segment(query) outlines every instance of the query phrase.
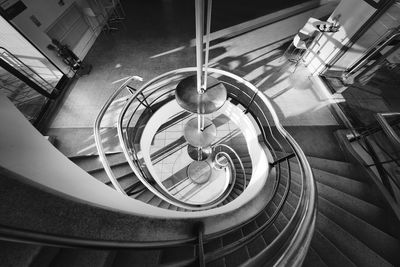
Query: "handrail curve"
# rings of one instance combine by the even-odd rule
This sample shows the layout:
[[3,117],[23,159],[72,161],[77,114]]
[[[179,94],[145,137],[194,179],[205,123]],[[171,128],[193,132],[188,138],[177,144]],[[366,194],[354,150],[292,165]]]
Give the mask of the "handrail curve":
[[[263,107],[267,107],[268,113],[281,137],[287,142],[296,155],[300,167],[302,183],[302,188],[298,204],[292,217],[284,229],[277,238],[289,235],[291,236],[290,240],[284,251],[274,264],[274,266],[300,266],[305,256],[305,251],[309,246],[314,231],[316,212],[316,188],[311,168],[303,152],[300,147],[291,135],[283,128],[275,111],[270,101],[263,93],[258,94],[259,90],[248,81],[234,74],[221,70],[213,68],[208,68],[209,73],[228,77],[252,91],[253,95],[252,101],[249,105],[249,112],[253,113],[253,107],[257,107],[263,116],[262,121],[258,120],[259,123],[265,122],[269,129],[272,137],[277,144],[284,151],[280,143],[275,137],[272,131],[271,126]],[[118,134],[126,158],[131,166],[134,165],[128,159],[130,158],[126,145],[123,141],[123,133],[122,128],[124,116],[132,103],[145,89],[171,74],[177,74],[190,73],[195,71],[196,67],[190,67],[171,71],[163,74],[149,81],[133,94],[125,104],[118,119]],[[126,81],[113,96],[114,98],[127,83]],[[266,134],[263,130],[263,139],[267,139]],[[157,195],[155,189],[151,191]],[[104,110],[102,109],[99,117]],[[258,101],[260,101],[261,107],[259,105]],[[96,120],[96,125],[98,124],[98,120]],[[98,145],[98,139],[95,144]],[[286,241],[280,240],[281,243]],[[295,226],[292,224],[296,222]],[[108,100],[107,104],[110,104]],[[108,171],[106,167],[107,175]]]

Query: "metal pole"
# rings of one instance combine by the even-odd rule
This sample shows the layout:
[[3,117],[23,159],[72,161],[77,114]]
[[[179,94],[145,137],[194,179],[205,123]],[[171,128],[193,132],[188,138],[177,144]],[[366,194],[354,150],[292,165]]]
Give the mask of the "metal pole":
[[195,6],[196,32],[196,55],[197,77],[197,90],[199,94],[202,93],[201,87],[202,83],[202,76],[203,54],[203,48],[204,16],[204,0],[196,0],[195,2]]
[[[195,11],[196,33],[196,54],[197,76],[197,90],[198,94],[202,94],[202,77],[203,55],[203,43],[204,21],[204,0],[195,0]],[[204,124],[202,123],[203,119],[202,117],[200,107],[198,113],[198,130],[199,132],[204,130]]]
[[208,0],[207,13],[207,28],[206,39],[205,58],[204,77],[204,87],[203,85],[204,90],[207,90],[207,78],[208,72],[209,54],[209,47],[210,39],[211,21],[212,2],[212,0]]

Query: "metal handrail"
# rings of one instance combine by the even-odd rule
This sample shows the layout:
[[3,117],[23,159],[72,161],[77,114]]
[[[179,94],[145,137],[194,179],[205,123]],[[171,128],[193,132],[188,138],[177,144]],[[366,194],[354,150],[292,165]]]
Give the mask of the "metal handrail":
[[[359,70],[361,68],[366,64],[367,64],[368,59],[375,55],[376,54],[385,46],[396,37],[400,34],[400,32],[396,33],[395,32],[399,30],[399,27],[397,28],[388,29],[387,31],[377,42],[372,45],[367,53],[369,52],[373,49],[375,49],[375,50],[364,58],[361,58],[361,61],[357,62],[354,66],[347,70],[345,76],[348,77],[352,74]],[[393,34],[391,33],[395,33],[391,36],[380,45],[376,48],[375,47],[379,42],[388,37],[388,35]]]
[[[133,101],[140,95],[144,96],[143,91],[146,87],[145,88],[145,84],[142,88],[134,92],[135,93],[129,100],[119,114],[117,127],[118,135],[122,149],[127,160],[130,166],[134,173],[141,182],[154,194],[158,197],[165,201],[178,207],[193,210],[200,210],[209,209],[214,207],[218,205],[229,195],[225,191],[223,194],[223,198],[219,198],[209,203],[201,204],[189,204],[176,198],[168,192],[168,189],[163,186],[158,180],[154,179],[157,184],[162,190],[162,191],[156,189],[153,184],[149,183],[140,167],[135,165],[135,164],[131,159],[131,155],[135,155],[135,152],[131,153],[130,154],[128,148],[124,139],[123,130],[122,126],[125,114]],[[128,122],[132,121],[131,120],[132,116],[131,116]],[[151,104],[149,105],[153,104],[154,100]],[[138,107],[134,110],[136,111]],[[153,94],[154,92],[150,93]]]
[[[299,204],[295,212],[296,217],[300,220],[290,242],[285,251],[275,264],[279,265],[284,265],[299,266],[304,258],[305,254],[303,250],[307,249],[312,237],[315,225],[316,209],[316,188],[311,169],[303,152],[300,147],[281,125],[276,113],[267,97],[263,94],[257,94],[257,96],[262,102],[262,106],[266,107],[275,124],[276,128],[282,137],[288,142],[298,159],[302,176],[303,190],[302,188]],[[177,70],[171,71],[157,77],[148,82],[139,89],[126,103],[120,115],[118,122],[118,134],[121,142],[123,141],[122,134],[122,118],[128,107],[140,93],[151,85],[159,80],[172,74],[179,74],[187,72],[192,72],[196,70],[195,68],[184,68]],[[258,89],[248,81],[236,75],[219,69],[209,68],[209,72],[228,77],[233,79],[237,82],[244,85],[254,92],[258,92]],[[273,134],[268,120],[264,111],[260,109],[271,132]],[[126,157],[130,158],[126,146],[123,150]],[[294,216],[287,226],[293,224]],[[274,138],[278,145],[280,143]],[[255,98],[253,102],[258,102]],[[266,137],[264,132],[264,139]]]
[[400,113],[398,112],[394,112],[390,113],[380,113],[376,114],[376,117],[379,123],[390,140],[396,147],[400,147],[400,138],[397,133],[395,133],[393,129],[385,118],[385,117],[394,116],[400,116]]
[[229,145],[218,143],[215,147],[216,150],[218,146],[219,147],[224,147],[231,151],[239,161],[240,167],[242,169],[243,175],[244,184],[243,185],[243,191],[246,187],[246,181],[247,181],[245,169],[243,164],[239,156],[235,150],[231,147]]
[[[134,150],[131,154],[129,151],[126,140],[124,140],[124,137],[122,124],[126,113],[128,109],[132,104],[134,100],[138,98],[139,94],[143,97],[142,101],[146,100],[149,96],[153,95],[157,90],[153,91],[148,95],[144,97],[143,90],[147,88],[147,83],[140,89],[134,91],[134,94],[124,107],[121,112],[118,119],[118,134],[122,148],[128,161],[135,173],[143,184],[156,195],[165,201],[183,208],[189,209],[193,209],[193,206],[178,200],[178,204],[174,203],[175,202],[171,203],[171,199],[165,197],[162,193],[155,189],[153,185],[149,183],[145,177],[145,175],[140,166],[136,166],[130,157],[136,155],[136,151],[132,148]],[[213,202],[213,206],[202,204],[202,207],[195,206],[196,210],[207,209],[216,206],[225,199],[223,199],[217,202]],[[244,168],[240,158],[234,150],[228,146],[225,146],[232,151],[239,160],[242,169],[245,176]],[[169,90],[158,97],[159,98],[154,100],[148,105],[152,106],[153,103],[157,101],[161,97],[174,90]],[[163,191],[168,193],[168,189],[163,186],[158,180],[155,180],[159,187],[163,189]],[[128,121],[127,125],[129,125],[134,115],[138,109],[139,105],[138,105],[133,112],[130,117]],[[161,79],[160,76],[152,80],[155,82]],[[172,194],[167,194],[176,200],[177,200]],[[244,182],[244,189],[246,186],[246,179]],[[148,84],[152,84],[151,80]],[[168,72],[165,76],[169,75]],[[138,161],[137,157],[135,160]],[[174,71],[170,73],[175,73]],[[225,198],[228,196],[226,194]],[[142,103],[141,101],[138,102]]]
[[105,154],[103,145],[100,139],[100,127],[101,121],[104,116],[106,111],[111,104],[120,93],[131,81],[136,80],[143,80],[137,76],[132,76],[124,82],[110,97],[106,102],[100,111],[96,119],[95,124],[93,129],[94,131],[94,138],[95,142],[99,155],[100,160],[111,182],[117,191],[125,195],[127,195],[117,180],[108,162]]

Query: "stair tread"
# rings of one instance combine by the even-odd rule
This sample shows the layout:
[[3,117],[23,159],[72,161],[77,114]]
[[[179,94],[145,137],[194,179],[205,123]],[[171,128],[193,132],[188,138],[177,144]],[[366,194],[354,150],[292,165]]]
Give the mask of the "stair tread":
[[[93,155],[91,156],[84,156],[77,158],[70,158],[70,160],[83,169],[88,172],[99,170],[103,169],[103,166],[98,155]],[[108,161],[110,165],[111,166],[112,166],[126,162],[126,159],[124,153],[112,153],[114,154],[110,154],[106,155]]]
[[[117,178],[117,180],[122,188],[125,189],[126,189],[133,185],[138,183],[142,184],[139,180],[133,173],[130,173],[126,175],[121,177]],[[112,187],[113,187],[111,181],[108,181],[106,184],[111,186]]]
[[397,255],[400,250],[400,242],[395,238],[378,229],[364,221],[341,208],[320,197],[319,196],[318,204],[318,208],[321,213],[342,228],[378,254],[389,261],[398,265],[400,261],[399,255]]
[[[348,266],[349,267],[356,267],[356,265],[333,244],[316,228],[314,234],[313,238],[311,242],[311,246],[322,260],[327,266],[338,267]],[[312,267],[315,265],[310,265]]]
[[318,254],[315,251],[312,247],[311,245],[305,258],[302,266],[305,267],[328,267]]
[[182,260],[187,259],[191,259],[196,256],[196,251],[194,246],[188,245],[189,246],[173,247],[167,248],[162,250],[160,257],[159,263],[162,264],[173,263],[173,262]]
[[0,241],[0,262],[2,266],[29,266],[33,262],[35,258],[40,252],[41,246],[29,244],[17,243],[16,242]]
[[[121,177],[125,176],[129,174],[133,174],[133,172],[129,164],[122,164],[124,165],[119,165],[115,167],[112,168],[114,175],[117,179]],[[98,180],[104,183],[108,182],[110,180],[105,170],[99,170],[95,172],[91,172],[90,174]]]
[[338,206],[357,217],[392,236],[398,238],[400,233],[400,230],[398,226],[398,221],[393,216],[388,214],[385,210],[377,206],[335,189],[325,185],[317,183],[317,187],[318,195]]
[[[335,174],[350,177],[361,181],[365,181],[365,176],[362,172],[362,169],[354,164],[344,161],[314,157],[312,156],[306,155],[308,161],[311,167],[316,169],[323,170]],[[279,152],[281,151],[275,151],[279,157],[284,157],[290,153]],[[290,161],[297,161],[293,157]]]
[[[313,169],[314,178],[318,182],[326,185],[356,197],[380,207],[384,207],[388,206],[384,202],[375,188],[371,184],[367,184],[350,178],[341,176],[317,169]],[[291,165],[292,176],[297,176],[298,179],[300,179],[300,171],[298,165]],[[286,169],[286,166],[281,169]]]
[[143,192],[136,196],[135,195],[135,199],[141,200],[142,202],[147,203],[155,196],[151,191],[147,189],[148,190],[143,191]]
[[61,249],[60,253],[55,257],[50,266],[53,267],[68,267],[72,266],[77,267],[104,267],[109,266],[112,261],[114,256],[112,252],[108,250],[101,250],[79,249]]
[[115,258],[112,264],[113,267],[126,267],[139,266],[154,267],[158,266],[160,256],[161,252],[160,250],[141,250],[126,249],[122,250],[118,250],[116,254]]
[[392,265],[349,233],[343,229],[320,212],[318,212],[317,219],[317,229],[336,247],[348,258],[358,266],[372,266],[370,267],[379,266],[392,266]]

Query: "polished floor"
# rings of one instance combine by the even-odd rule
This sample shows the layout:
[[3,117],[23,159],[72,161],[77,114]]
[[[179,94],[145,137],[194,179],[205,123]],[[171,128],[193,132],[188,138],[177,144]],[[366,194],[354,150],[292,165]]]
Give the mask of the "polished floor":
[[[215,36],[210,49],[210,62],[213,67],[228,70],[243,77],[251,82],[267,95],[272,103],[284,126],[339,125],[332,111],[331,105],[324,88],[315,83],[312,76],[302,64],[296,69],[286,59],[283,54],[294,35],[309,17],[324,17],[330,14],[335,7],[334,4],[308,9],[303,8],[310,3],[299,3],[299,1],[286,2],[280,6],[275,4],[271,7],[261,1],[257,1],[256,7],[242,7],[228,4],[230,9],[223,10],[221,4],[215,4],[212,23]],[[47,131],[62,138],[60,133],[65,130],[92,127],[98,112],[115,89],[129,76],[136,75],[143,77],[147,81],[169,70],[195,65],[194,30],[194,9],[190,1],[153,1],[136,3],[125,1],[124,6],[127,16],[123,23],[117,26],[121,29],[112,33],[104,32],[98,38],[85,60],[94,66],[90,75],[81,77],[71,86],[61,106],[54,116]],[[243,29],[260,17],[264,20],[274,22],[247,32]],[[113,119],[103,125],[111,127]],[[142,82],[135,82],[134,86],[140,87]],[[244,32],[235,36],[233,31]],[[292,10],[299,10],[303,7],[301,13]],[[274,21],[270,18],[279,18]]]

